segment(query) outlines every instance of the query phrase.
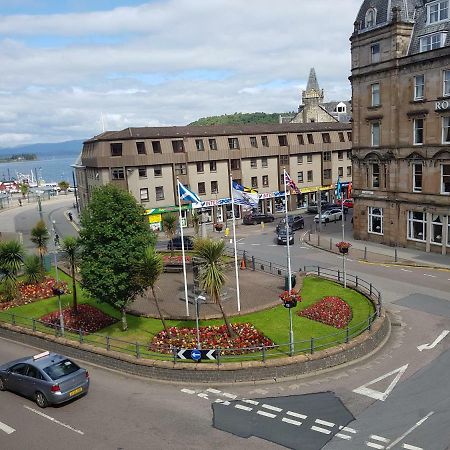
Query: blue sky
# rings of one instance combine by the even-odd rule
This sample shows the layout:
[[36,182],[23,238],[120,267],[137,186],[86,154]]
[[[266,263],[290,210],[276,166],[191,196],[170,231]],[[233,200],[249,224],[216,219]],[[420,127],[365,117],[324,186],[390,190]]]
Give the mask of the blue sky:
[[284,112],[296,110],[311,67],[315,67],[320,84],[328,100],[349,99],[351,94],[348,79],[350,72],[349,39],[361,0],[339,0],[339,7],[330,14],[330,9],[335,3],[328,0],[309,2],[298,0],[156,0],[152,1],[114,0],[0,0],[0,57],[2,64],[0,75],[0,147],[37,142],[55,142],[72,139],[86,139],[102,131],[102,116],[107,129],[114,130],[135,126],[183,125],[205,116],[239,112]]

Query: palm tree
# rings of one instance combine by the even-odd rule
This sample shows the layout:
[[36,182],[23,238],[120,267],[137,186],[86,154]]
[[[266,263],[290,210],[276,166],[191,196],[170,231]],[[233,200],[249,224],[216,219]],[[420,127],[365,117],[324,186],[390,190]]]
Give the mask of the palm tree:
[[221,292],[226,280],[225,271],[224,255],[225,249],[225,244],[223,240],[215,241],[208,239],[199,239],[195,241],[194,249],[194,253],[200,260],[199,282],[201,287],[220,308],[226,326],[230,337],[235,338],[236,334],[232,328],[226,315],[221,300]]
[[[164,214],[162,218],[163,228],[167,237],[171,240],[172,240],[176,233],[177,228],[177,224],[178,218],[176,214],[168,213],[170,214]],[[171,255],[173,255],[173,246],[171,246]]]
[[73,310],[76,315],[78,312],[77,297],[76,280],[75,275],[76,265],[79,260],[79,255],[81,247],[79,241],[75,238],[71,236],[68,236],[63,239],[62,246],[62,250],[66,259],[67,259],[70,265],[72,281],[73,301]]
[[195,211],[193,211],[191,217],[192,215],[192,223],[194,228],[194,232],[197,237],[198,237],[199,233],[200,221],[200,215]]
[[30,255],[24,258],[24,272],[27,285],[28,284],[36,284],[42,281],[44,277],[44,271],[39,258],[37,255]]
[[17,275],[23,261],[24,255],[24,251],[22,245],[17,241],[13,240],[11,241],[0,242],[0,273],[3,279],[4,293],[7,300],[11,300],[15,298],[17,294]]
[[43,257],[46,252],[47,254],[47,243],[50,238],[50,235],[46,226],[43,220],[39,220],[35,226],[31,231],[31,236],[30,240],[36,245],[38,249],[42,267],[44,267],[43,262]]
[[142,261],[137,264],[138,276],[143,285],[150,286],[155,303],[162,323],[165,331],[169,332],[164,318],[161,312],[158,299],[155,290],[156,284],[163,270],[163,263],[162,256],[158,254],[153,246],[149,246],[145,249]]

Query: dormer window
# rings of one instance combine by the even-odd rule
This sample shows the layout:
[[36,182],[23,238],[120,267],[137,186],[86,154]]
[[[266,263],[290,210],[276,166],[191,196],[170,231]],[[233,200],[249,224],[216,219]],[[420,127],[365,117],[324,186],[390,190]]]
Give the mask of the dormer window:
[[439,0],[441,1],[430,2],[427,6],[427,24],[431,24],[443,21],[449,19],[449,0],[443,0],[445,1]]
[[420,52],[423,52],[437,49],[443,47],[445,44],[447,33],[445,32],[437,32],[439,33],[430,34],[425,36],[420,39]]
[[372,8],[371,8],[366,12],[365,21],[365,28],[370,28],[375,26],[376,22],[376,9]]

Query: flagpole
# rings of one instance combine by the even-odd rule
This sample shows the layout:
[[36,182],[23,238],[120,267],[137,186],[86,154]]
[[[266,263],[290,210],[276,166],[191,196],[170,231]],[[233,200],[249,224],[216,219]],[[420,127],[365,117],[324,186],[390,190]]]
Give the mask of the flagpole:
[[[284,183],[285,210],[285,222],[287,242],[287,252],[288,274],[288,281],[289,295],[293,287],[292,286],[291,266],[290,253],[290,242],[289,244],[290,236],[289,232],[288,211],[287,188],[286,175],[286,171],[284,167],[284,177],[283,175]],[[289,316],[290,328],[289,332],[290,352],[291,356],[293,354],[294,350],[293,327],[292,324],[292,315],[291,308],[289,308]]]
[[239,278],[239,274],[237,256],[237,246],[236,237],[235,214],[234,207],[233,182],[232,176],[230,173],[230,188],[232,208],[232,220],[233,236],[234,248],[235,270],[236,279],[237,301],[237,308],[239,313],[241,309],[240,302],[240,297]]
[[[184,236],[182,220],[181,200],[180,187],[180,182],[177,176],[177,186],[179,206],[179,218],[181,238],[182,250],[183,270],[184,284],[185,296],[186,312],[186,316],[189,317],[189,313],[188,292],[187,281],[186,266],[185,257]],[[195,296],[195,291],[194,294]]]
[[[342,225],[341,223],[342,231],[342,240],[344,243],[345,239],[345,235],[344,206],[344,201],[342,193],[342,188],[340,178],[338,177],[337,195],[341,202],[341,219]],[[342,253],[342,257],[343,273],[344,288],[346,288],[346,276],[345,257],[345,253]]]

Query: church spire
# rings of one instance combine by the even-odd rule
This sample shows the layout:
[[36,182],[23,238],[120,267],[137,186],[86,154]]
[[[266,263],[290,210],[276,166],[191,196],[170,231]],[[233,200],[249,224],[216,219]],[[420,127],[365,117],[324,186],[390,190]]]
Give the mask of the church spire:
[[308,91],[314,90],[319,93],[320,89],[316,76],[315,69],[311,67],[309,77],[306,89],[306,92],[310,92]]

